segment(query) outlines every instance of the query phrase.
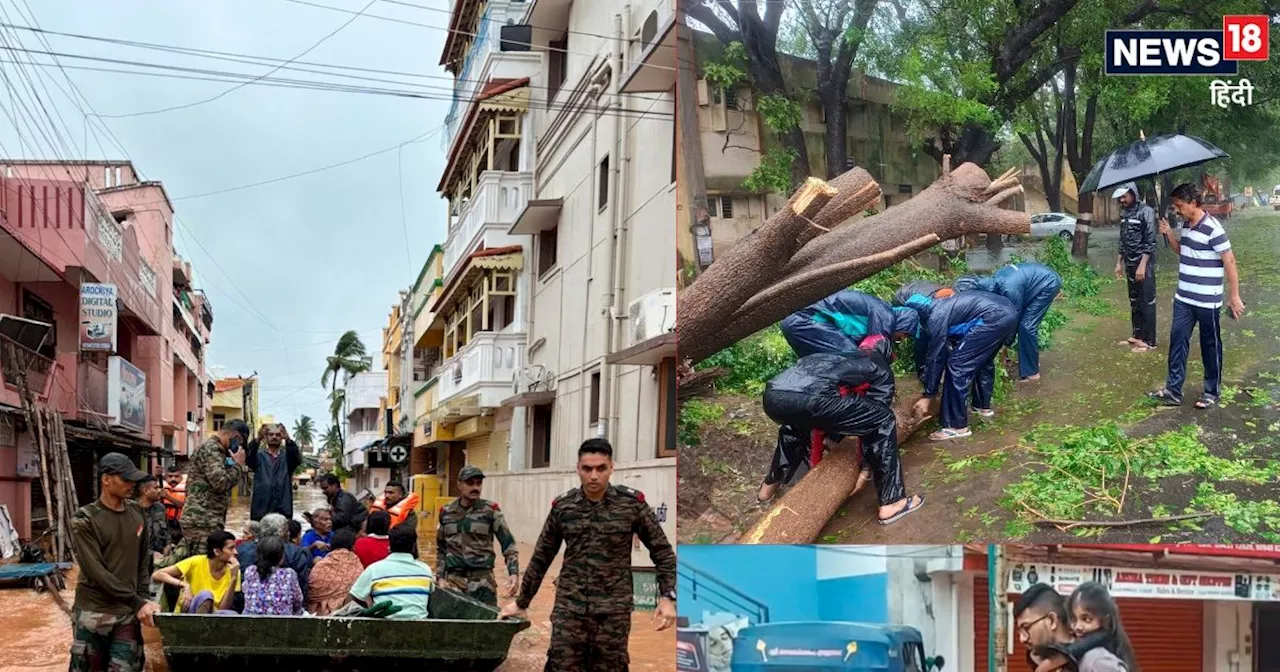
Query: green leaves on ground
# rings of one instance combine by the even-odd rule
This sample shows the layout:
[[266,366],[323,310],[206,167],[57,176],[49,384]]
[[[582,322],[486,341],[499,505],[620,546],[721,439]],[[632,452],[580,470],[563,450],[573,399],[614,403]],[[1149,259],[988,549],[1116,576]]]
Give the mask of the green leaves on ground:
[[725,409],[721,405],[694,398],[681,402],[678,420],[678,439],[681,445],[690,446],[698,445],[700,441],[700,432],[703,426],[724,417]]
[[[1113,519],[1126,515],[1139,519],[1147,515],[1133,504],[1144,489],[1155,487],[1155,480],[1172,477],[1189,477],[1203,482],[1187,510],[1221,515],[1232,529],[1280,539],[1280,506],[1269,500],[1258,502],[1242,502],[1233,494],[1217,492],[1213,483],[1236,483],[1255,486],[1275,482],[1280,476],[1280,463],[1263,463],[1250,459],[1227,459],[1213,455],[1200,440],[1200,430],[1195,424],[1144,439],[1129,438],[1114,421],[1087,428],[1040,427],[1025,436],[1021,445],[1029,452],[1025,465],[1033,470],[1006,488],[1001,505],[1025,520],[1041,519],[1064,520]],[[1163,505],[1150,511],[1152,517],[1168,516],[1170,512]]]
[[785,340],[778,325],[774,325],[745,339],[711,356],[699,364],[698,369],[721,367],[728,370],[727,374],[716,382],[717,389],[721,391],[756,396],[763,393],[765,383],[796,362],[795,354]]

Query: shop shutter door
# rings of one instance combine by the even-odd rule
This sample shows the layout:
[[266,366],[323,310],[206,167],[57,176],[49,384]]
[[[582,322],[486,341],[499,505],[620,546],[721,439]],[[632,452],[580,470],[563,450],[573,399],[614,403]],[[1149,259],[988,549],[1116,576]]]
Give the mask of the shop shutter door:
[[479,467],[483,470],[488,470],[489,455],[490,435],[483,436],[468,440],[467,445],[467,464]]
[[1133,645],[1140,669],[1164,672],[1199,672],[1202,666],[1204,601],[1193,600],[1118,598],[1117,603],[1125,629]]
[[974,635],[974,672],[987,672],[989,663],[990,604],[989,585],[987,577],[975,577],[974,582],[973,601],[974,621],[973,625]]

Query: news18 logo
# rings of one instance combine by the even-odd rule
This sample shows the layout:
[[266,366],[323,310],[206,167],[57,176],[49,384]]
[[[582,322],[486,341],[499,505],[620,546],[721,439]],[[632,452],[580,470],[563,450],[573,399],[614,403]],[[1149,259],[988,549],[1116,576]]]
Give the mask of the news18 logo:
[[1107,30],[1106,36],[1104,72],[1109,75],[1237,75],[1239,61],[1250,60],[1266,61],[1269,56],[1269,17],[1260,15],[1224,15],[1222,30]]

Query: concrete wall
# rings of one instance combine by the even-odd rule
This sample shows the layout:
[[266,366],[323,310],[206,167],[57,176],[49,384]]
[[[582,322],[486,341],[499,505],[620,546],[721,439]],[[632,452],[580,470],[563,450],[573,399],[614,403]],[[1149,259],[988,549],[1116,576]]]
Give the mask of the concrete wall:
[[[747,596],[768,606],[770,620],[775,622],[790,621],[821,620],[819,582],[814,571],[818,547],[793,545],[762,546],[750,545],[681,545],[678,563],[684,568],[695,569],[729,585]],[[701,620],[704,612],[725,612],[724,602],[701,597],[694,599],[692,588],[686,577],[680,577],[677,588],[680,598],[677,603],[678,613],[696,623]]]
[[[484,497],[500,503],[517,541],[533,544],[539,535],[552,499],[581,484],[575,470],[567,468],[554,468],[500,473],[486,472]],[[653,460],[645,462],[616,465],[611,482],[637,489],[645,495],[646,501],[658,515],[669,542],[675,544],[676,474],[674,460]],[[652,566],[648,553],[642,546],[633,550],[633,563],[639,566]]]
[[[1252,638],[1253,624],[1253,604],[1248,602],[1227,601],[1207,602],[1204,606],[1204,635],[1203,670],[1237,671],[1242,672],[1254,669]],[[1232,659],[1238,657],[1238,666],[1232,664]]]

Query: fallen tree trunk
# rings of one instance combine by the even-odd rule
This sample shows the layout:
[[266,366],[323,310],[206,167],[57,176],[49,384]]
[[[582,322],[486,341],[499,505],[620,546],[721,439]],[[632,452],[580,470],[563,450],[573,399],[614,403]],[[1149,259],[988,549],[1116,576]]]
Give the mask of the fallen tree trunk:
[[[815,542],[820,537],[821,531],[847,500],[856,483],[860,469],[852,440],[846,440],[826,454],[818,466],[814,468],[798,483],[779,496],[768,512],[740,537],[737,543],[750,544],[807,544]],[[915,378],[899,383],[894,408],[898,424],[898,435],[900,443],[923,426],[931,416],[920,417],[913,415],[912,406],[919,397],[920,387]],[[907,476],[908,495],[916,494],[909,472]],[[875,489],[871,483],[868,488]]]
[[964,164],[952,172],[944,160],[944,174],[926,190],[902,204],[870,217],[854,218],[880,200],[879,186],[864,171],[856,168],[827,183],[811,178],[782,211],[732,248],[678,295],[677,331],[680,357],[695,363],[776,322],[787,315],[940,242],[972,233],[1022,234],[1029,232],[1029,218],[1025,213],[1001,209],[998,205],[1022,191],[1014,169],[992,181],[977,165]]

